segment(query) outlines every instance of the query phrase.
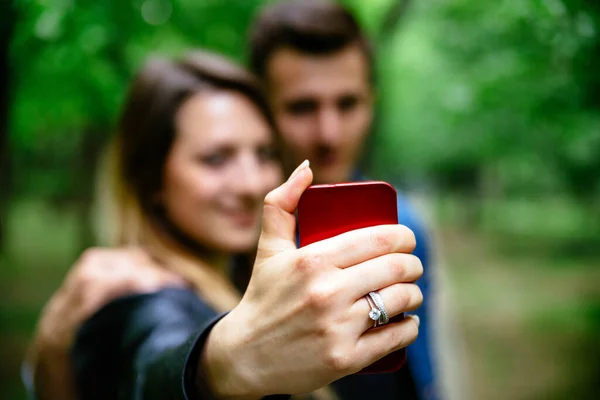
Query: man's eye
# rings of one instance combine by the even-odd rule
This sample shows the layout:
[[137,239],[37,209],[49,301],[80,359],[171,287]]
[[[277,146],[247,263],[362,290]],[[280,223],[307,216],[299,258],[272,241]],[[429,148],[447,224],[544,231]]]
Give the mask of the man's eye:
[[349,111],[353,109],[357,106],[359,99],[355,96],[345,96],[338,101],[338,107],[340,111],[345,112]]
[[303,101],[299,101],[291,103],[286,107],[289,113],[299,116],[309,114],[315,111],[317,107],[316,102],[309,100],[305,100]]
[[272,161],[276,159],[277,159],[278,155],[276,148],[272,146],[263,146],[265,147],[260,147],[258,150],[258,156],[261,161]]

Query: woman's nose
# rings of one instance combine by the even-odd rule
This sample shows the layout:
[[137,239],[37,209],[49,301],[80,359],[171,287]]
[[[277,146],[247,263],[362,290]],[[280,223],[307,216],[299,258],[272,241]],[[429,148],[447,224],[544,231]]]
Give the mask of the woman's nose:
[[263,178],[261,172],[261,164],[257,157],[248,155],[248,156],[242,158],[238,166],[237,171],[232,178],[234,181],[234,186],[240,194],[248,196],[263,196]]

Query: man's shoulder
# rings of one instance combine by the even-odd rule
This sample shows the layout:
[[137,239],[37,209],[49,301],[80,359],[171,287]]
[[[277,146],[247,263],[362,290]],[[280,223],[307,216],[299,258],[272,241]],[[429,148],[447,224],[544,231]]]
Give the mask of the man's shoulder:
[[[394,184],[393,186],[397,194],[397,201],[398,223],[406,226],[411,229],[414,233],[418,243],[426,244],[428,241],[428,237],[426,225],[420,213],[410,200],[406,194],[396,186]],[[372,179],[359,171],[356,171],[352,177],[352,181],[364,181]]]
[[424,222],[419,213],[415,207],[406,194],[403,193],[396,187],[397,197],[398,223],[406,225],[410,227],[414,226],[419,229],[424,230]]

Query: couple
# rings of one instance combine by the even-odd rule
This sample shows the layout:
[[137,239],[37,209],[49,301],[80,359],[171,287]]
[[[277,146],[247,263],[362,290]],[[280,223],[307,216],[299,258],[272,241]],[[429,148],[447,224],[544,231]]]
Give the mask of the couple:
[[[195,399],[260,398],[268,395],[306,393],[316,399],[361,399],[436,398],[424,313],[372,330],[366,293],[378,290],[390,315],[413,311],[422,304],[422,291],[414,282],[421,277],[427,260],[426,241],[407,204],[399,199],[399,220],[413,230],[400,226],[382,226],[355,231],[297,250],[295,243],[295,207],[302,192],[310,184],[361,179],[355,168],[371,126],[373,96],[371,51],[355,20],[343,7],[329,2],[300,0],[269,6],[256,20],[251,37],[251,67],[264,84],[258,85],[254,77],[225,59],[196,51],[179,61],[149,60],[138,74],[129,92],[107,160],[103,185],[105,238],[116,248],[86,251],[44,310],[28,363],[37,398],[152,398]],[[415,341],[419,331],[419,340],[409,350],[408,366],[395,375],[351,375],[374,361]],[[286,182],[282,184],[283,176],[297,166]],[[268,101],[264,98],[260,87],[267,89]],[[418,283],[426,294],[426,281]]]

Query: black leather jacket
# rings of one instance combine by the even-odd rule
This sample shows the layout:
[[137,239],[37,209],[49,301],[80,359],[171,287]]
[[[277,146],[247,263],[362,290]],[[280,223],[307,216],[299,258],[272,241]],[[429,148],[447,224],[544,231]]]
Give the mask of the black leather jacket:
[[[192,291],[178,288],[168,288],[155,293],[126,296],[113,301],[101,309],[84,324],[77,334],[72,352],[77,389],[81,399],[147,399],[190,400],[215,398],[205,385],[195,381],[197,364],[206,338],[212,327],[221,317]],[[407,367],[395,374],[369,375],[354,375],[343,378],[332,385],[339,398],[345,400],[366,399],[391,400],[416,398],[414,386]],[[269,396],[269,398],[285,398],[289,396]]]

